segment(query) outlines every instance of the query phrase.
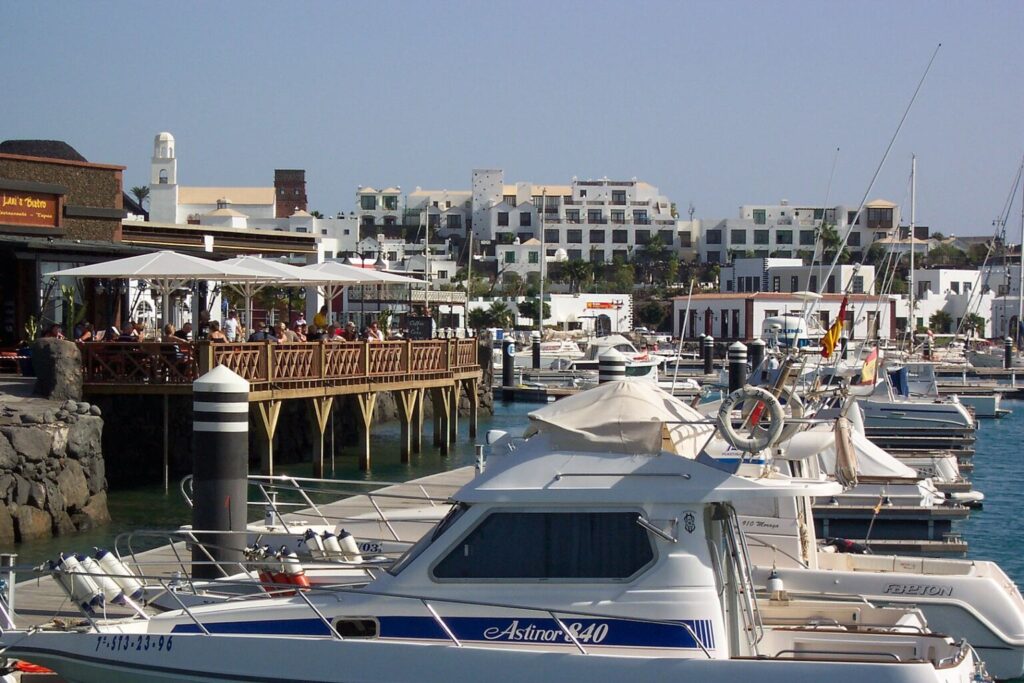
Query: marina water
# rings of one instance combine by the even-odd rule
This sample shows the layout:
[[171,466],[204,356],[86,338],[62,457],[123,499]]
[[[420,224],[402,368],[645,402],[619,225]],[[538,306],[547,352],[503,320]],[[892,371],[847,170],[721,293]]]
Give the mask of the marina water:
[[[969,558],[995,560],[1019,586],[1024,585],[1024,554],[1018,544],[1024,537],[1024,509],[1018,497],[1017,483],[1021,477],[1020,468],[1021,436],[1024,432],[1024,401],[1005,401],[1003,405],[1014,412],[999,420],[983,420],[978,433],[974,472],[969,475],[977,489],[985,494],[984,510],[975,510],[958,528],[969,544]],[[19,554],[18,564],[38,564],[63,552],[88,550],[94,547],[110,547],[118,534],[141,528],[173,529],[190,522],[191,514],[174,482],[167,496],[159,485],[111,492],[109,502],[113,523],[89,532],[18,545],[13,550]],[[335,444],[334,478],[363,480],[402,481],[473,464],[475,451],[468,438],[467,421],[460,420],[460,437],[448,457],[442,457],[431,444],[429,426],[424,430],[424,453],[414,457],[409,465],[401,464],[399,454],[399,426],[396,422],[375,425],[372,438],[372,472],[362,472],[357,468],[356,445]],[[494,416],[480,416],[478,438],[481,442],[488,429],[521,429],[528,413],[540,404],[495,402]],[[298,476],[311,476],[311,464],[284,466],[278,472]]]

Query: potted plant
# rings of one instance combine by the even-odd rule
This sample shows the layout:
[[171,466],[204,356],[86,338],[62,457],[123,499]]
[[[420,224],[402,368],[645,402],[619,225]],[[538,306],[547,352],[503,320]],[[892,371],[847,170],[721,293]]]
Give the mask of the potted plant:
[[30,316],[23,327],[24,336],[22,341],[17,350],[19,358],[19,368],[23,377],[34,377],[34,369],[32,361],[32,346],[38,337],[39,331],[39,325],[35,316]]

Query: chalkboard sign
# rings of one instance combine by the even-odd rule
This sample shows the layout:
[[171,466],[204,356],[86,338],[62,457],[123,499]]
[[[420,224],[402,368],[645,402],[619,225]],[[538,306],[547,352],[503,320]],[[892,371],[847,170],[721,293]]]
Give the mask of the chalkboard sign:
[[408,316],[406,319],[406,324],[408,331],[408,338],[415,340],[427,340],[433,338],[433,318],[425,316]]

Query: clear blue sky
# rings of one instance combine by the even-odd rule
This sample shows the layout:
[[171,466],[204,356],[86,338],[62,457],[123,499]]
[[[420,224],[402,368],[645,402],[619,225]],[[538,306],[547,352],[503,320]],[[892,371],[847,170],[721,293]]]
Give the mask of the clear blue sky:
[[830,198],[833,203],[858,202],[936,43],[944,45],[873,194],[905,204],[911,152],[918,154],[918,222],[952,234],[986,234],[1002,207],[1024,148],[1024,2],[491,2],[21,2],[6,0],[0,54],[5,80],[0,138],[63,138],[92,161],[126,164],[126,186],[147,183],[153,134],[168,130],[176,136],[180,183],[188,185],[271,185],[274,168],[306,168],[311,208],[327,213],[354,208],[356,185],[468,189],[472,167],[503,167],[508,181],[568,183],[571,177],[643,178],[660,187],[684,211],[692,201],[698,217],[732,217],[741,203],[824,202],[835,148],[841,148]]

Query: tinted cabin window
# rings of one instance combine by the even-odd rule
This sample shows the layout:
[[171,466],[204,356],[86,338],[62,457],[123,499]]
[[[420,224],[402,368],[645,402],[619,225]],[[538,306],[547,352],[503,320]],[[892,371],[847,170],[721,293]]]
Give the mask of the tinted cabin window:
[[488,516],[434,567],[433,574],[438,579],[522,579],[526,580],[557,579],[603,580],[628,579],[653,560],[653,549],[647,532],[637,524],[638,513],[634,512],[495,513]]

